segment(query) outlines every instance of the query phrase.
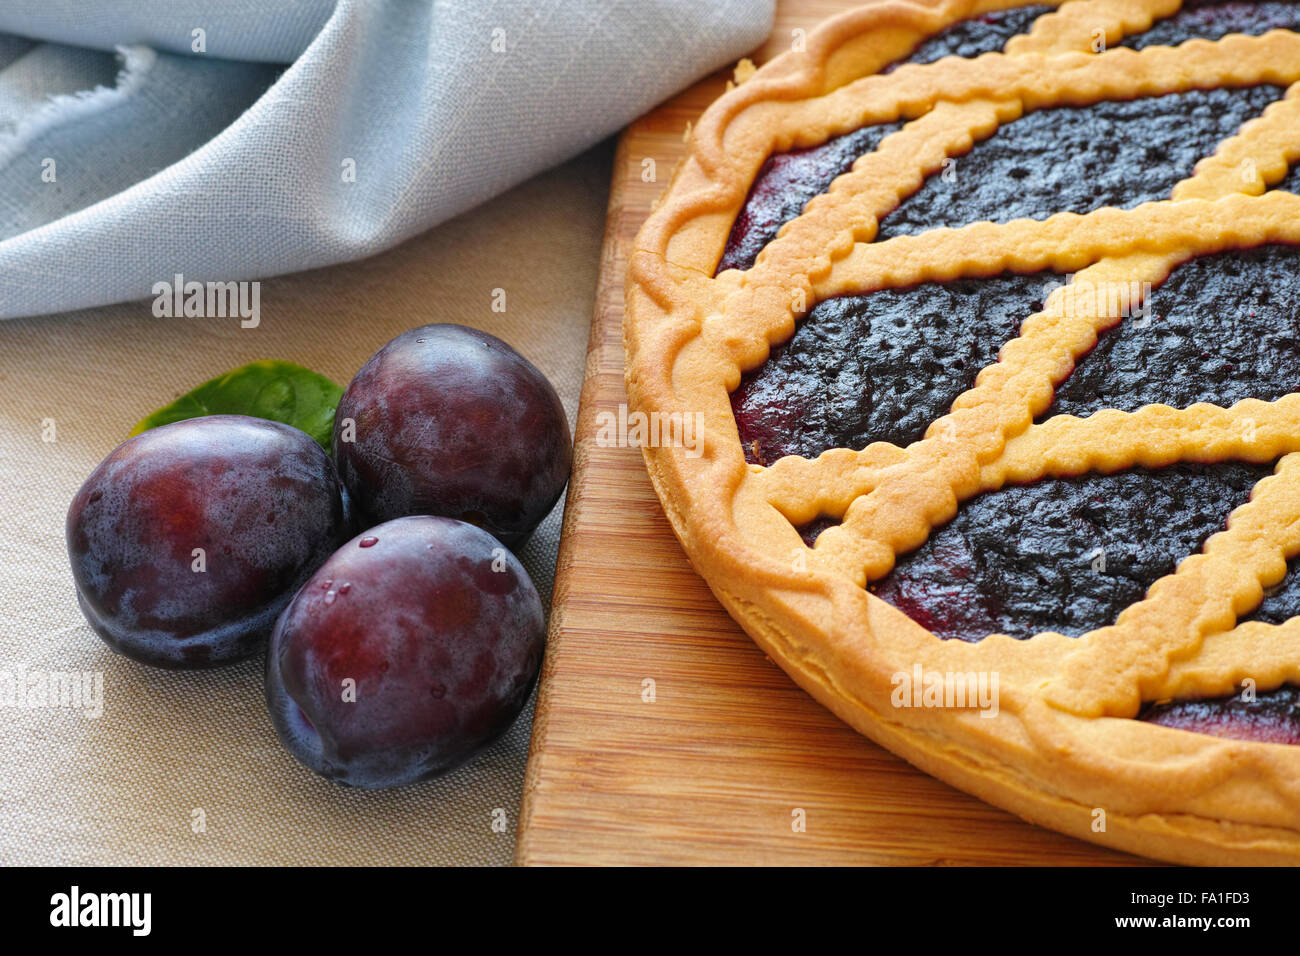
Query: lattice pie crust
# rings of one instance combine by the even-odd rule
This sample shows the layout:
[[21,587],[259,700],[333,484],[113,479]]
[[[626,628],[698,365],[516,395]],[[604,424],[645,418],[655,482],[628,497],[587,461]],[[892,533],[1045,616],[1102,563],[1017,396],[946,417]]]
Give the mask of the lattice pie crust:
[[[817,302],[832,296],[961,277],[1051,269],[1112,287],[1158,283],[1191,256],[1269,242],[1300,243],[1300,197],[1273,189],[1300,154],[1300,35],[1285,31],[1134,51],[1113,45],[1179,9],[1176,0],[1071,0],[1008,43],[1005,53],[876,71],[907,54],[923,38],[969,16],[1019,4],[954,0],[932,6],[878,0],[834,19],[714,102],[691,134],[689,156],[639,235],[630,270],[625,327],[628,394],[634,410],[703,413],[704,454],[673,447],[644,448],[645,462],[672,526],[700,574],[733,617],[803,688],[862,733],[956,787],[1061,832],[1150,856],[1185,862],[1300,863],[1300,748],[1219,738],[1133,720],[1143,702],[1230,694],[1248,677],[1263,691],[1300,679],[1300,618],[1279,626],[1235,623],[1281,580],[1300,535],[1300,394],[1220,408],[1205,404],[1034,420],[1049,407],[1055,387],[1117,318],[1056,292],[922,440],[904,449],[883,442],[760,466],[745,463],[728,395]],[[995,634],[978,643],[942,641],[865,589],[973,495],[1014,482],[1184,461],[1276,461],[1281,463],[1208,543],[1108,626],[1076,638],[1045,632],[1023,642]],[[1263,81],[1296,86],[1200,164],[1166,201],[998,224],[986,222],[872,243],[878,220],[952,157],[1028,110]],[[873,124],[910,119],[782,229],[749,270],[714,273],[732,224],[765,157]],[[894,707],[892,676],[920,665],[925,673],[997,673],[1000,713],[991,720],[972,709]],[[807,547],[795,528],[821,515],[844,518]],[[1110,50],[1091,52],[1100,29]]]

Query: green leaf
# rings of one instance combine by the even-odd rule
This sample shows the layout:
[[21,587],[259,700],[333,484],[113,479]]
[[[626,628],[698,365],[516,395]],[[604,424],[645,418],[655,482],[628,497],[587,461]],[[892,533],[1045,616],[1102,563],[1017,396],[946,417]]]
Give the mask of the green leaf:
[[284,423],[301,429],[328,450],[330,446],[335,413],[343,389],[332,381],[309,369],[289,362],[274,360],[263,360],[246,364],[203,384],[141,420],[131,432],[132,436],[159,426],[202,416],[218,414],[242,414]]

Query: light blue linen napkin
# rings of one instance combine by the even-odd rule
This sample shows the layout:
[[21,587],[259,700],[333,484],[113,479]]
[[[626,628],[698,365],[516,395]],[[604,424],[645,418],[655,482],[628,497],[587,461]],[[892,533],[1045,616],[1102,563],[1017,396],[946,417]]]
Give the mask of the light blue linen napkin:
[[6,0],[0,8],[0,318],[45,313],[148,297],[154,284],[179,274],[201,282],[251,279],[368,256],[457,214],[598,141],[682,87],[756,47],[772,29],[772,0],[47,0]]

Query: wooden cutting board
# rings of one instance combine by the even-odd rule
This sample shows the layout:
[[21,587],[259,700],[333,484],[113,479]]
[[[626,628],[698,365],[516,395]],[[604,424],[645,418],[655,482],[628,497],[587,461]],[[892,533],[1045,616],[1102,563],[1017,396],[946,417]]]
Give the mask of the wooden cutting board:
[[[625,271],[634,236],[686,150],[682,133],[723,90],[728,75],[719,73],[635,122],[623,133],[615,157],[601,272],[576,432],[576,453],[558,562],[547,657],[539,693],[515,856],[520,864],[1106,864],[1137,860],[1035,827],[929,777],[855,733],[798,688],[731,620],[690,565],[661,511],[637,449],[598,447],[595,416],[626,402],[621,331]],[[779,4],[774,34],[754,58],[759,64],[789,48],[793,29],[806,29],[852,4],[846,0],[790,0]],[[652,158],[657,182],[642,180]],[[791,825],[802,815],[803,833]]]

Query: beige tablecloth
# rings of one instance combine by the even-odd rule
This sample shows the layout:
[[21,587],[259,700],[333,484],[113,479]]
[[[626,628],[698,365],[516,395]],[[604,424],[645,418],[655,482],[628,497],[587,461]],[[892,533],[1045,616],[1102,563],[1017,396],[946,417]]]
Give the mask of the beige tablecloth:
[[[253,359],[272,357],[299,362],[345,383],[373,351],[402,330],[433,321],[458,322],[487,330],[511,342],[553,381],[574,420],[595,290],[611,152],[602,146],[425,235],[367,261],[262,282],[260,327],[242,330],[237,319],[156,319],[148,302],[0,323],[0,671],[16,676],[89,671],[103,674],[103,716],[52,706],[0,706],[0,864],[501,864],[511,860],[532,716],[531,706],[505,737],[473,763],[438,781],[390,792],[352,792],[313,776],[293,760],[276,740],[262,701],[261,659],[214,671],[187,673],[156,671],[114,655],[86,626],[75,603],[62,532],[67,503],[85,477],[143,415],[210,377]],[[560,517],[557,507],[521,555],[548,602]],[[493,312],[493,289],[506,289],[506,312]]]

